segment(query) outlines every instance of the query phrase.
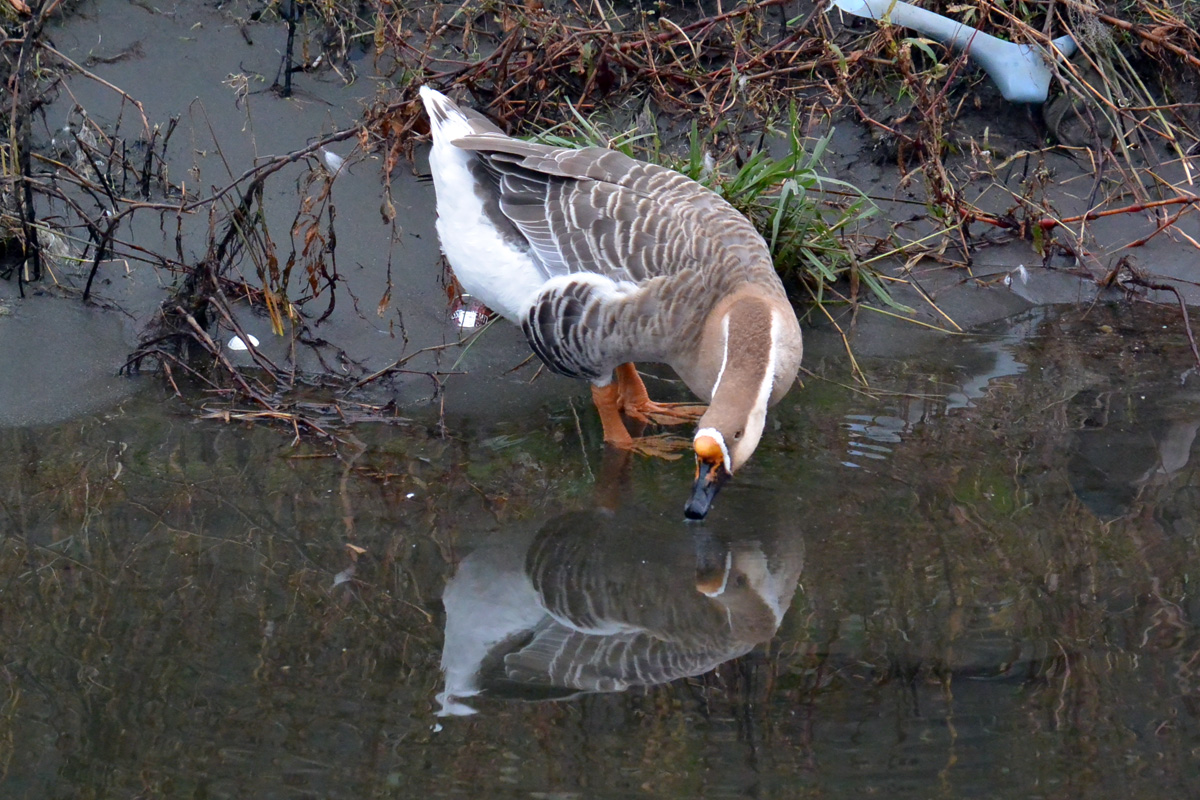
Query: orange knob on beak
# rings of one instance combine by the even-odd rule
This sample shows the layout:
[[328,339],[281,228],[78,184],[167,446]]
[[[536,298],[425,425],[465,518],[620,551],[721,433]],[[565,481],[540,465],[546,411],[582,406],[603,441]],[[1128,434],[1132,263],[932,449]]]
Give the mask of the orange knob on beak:
[[685,517],[690,520],[701,520],[706,516],[716,495],[725,482],[730,478],[731,474],[725,464],[724,450],[719,442],[713,437],[704,435],[696,437],[693,444],[696,455],[697,472],[691,495],[685,507]]

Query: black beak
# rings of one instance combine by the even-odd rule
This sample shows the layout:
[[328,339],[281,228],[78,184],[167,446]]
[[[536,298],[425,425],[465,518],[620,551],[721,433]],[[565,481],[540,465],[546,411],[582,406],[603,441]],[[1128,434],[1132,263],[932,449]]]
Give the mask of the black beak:
[[692,493],[685,507],[685,518],[691,520],[701,520],[705,518],[717,493],[731,475],[721,463],[714,464],[698,459],[697,476],[693,486]]

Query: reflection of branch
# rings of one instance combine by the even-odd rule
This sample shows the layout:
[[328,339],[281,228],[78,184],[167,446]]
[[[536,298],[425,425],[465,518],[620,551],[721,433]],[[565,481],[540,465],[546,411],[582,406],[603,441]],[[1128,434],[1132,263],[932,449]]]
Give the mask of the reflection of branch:
[[[1180,307],[1185,330],[1197,369],[1200,369],[1200,352],[1189,321],[1188,308],[1183,297],[1176,287],[1167,284],[1149,280],[1130,265],[1128,258],[1122,258],[1108,280],[1121,280],[1125,283],[1137,285],[1152,290],[1173,292]],[[1129,273],[1117,279],[1117,274],[1123,266]]]

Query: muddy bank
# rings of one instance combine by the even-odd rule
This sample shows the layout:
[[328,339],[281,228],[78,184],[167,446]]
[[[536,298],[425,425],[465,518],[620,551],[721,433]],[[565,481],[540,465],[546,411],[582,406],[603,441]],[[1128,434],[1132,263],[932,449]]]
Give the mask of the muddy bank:
[[[415,107],[403,102],[358,130],[366,105],[412,93],[402,78],[394,95],[377,94],[418,47],[431,53],[431,71],[454,70],[445,42],[422,39],[422,31],[458,32],[481,42],[512,41],[517,62],[526,50],[494,20],[473,10],[448,17],[435,6],[411,8],[400,17],[402,39],[376,51],[367,40],[320,39],[321,19],[300,16],[293,63],[312,67],[281,73],[288,23],[247,6],[150,8],[112,0],[96,0],[51,23],[53,46],[82,69],[66,70],[34,119],[31,143],[38,154],[38,180],[81,178],[87,203],[111,206],[100,186],[126,191],[115,238],[98,251],[93,230],[62,225],[80,208],[73,195],[47,195],[45,271],[37,283],[3,285],[9,317],[0,321],[7,356],[34,365],[3,410],[8,425],[44,420],[73,408],[101,404],[138,384],[113,378],[140,343],[147,357],[133,363],[161,373],[164,362],[186,397],[225,397],[224,408],[262,412],[302,384],[331,383],[342,389],[416,353],[398,370],[355,391],[355,401],[411,409],[435,398],[478,414],[497,410],[469,389],[475,381],[525,381],[530,370],[509,374],[528,354],[518,334],[494,327],[471,349],[439,348],[473,332],[456,325],[440,266]],[[1062,220],[1085,215],[1104,197],[1113,205],[1129,201],[1129,163],[1105,167],[1087,148],[1048,149],[1040,120],[1003,101],[987,80],[977,77],[946,85],[957,105],[945,124],[949,149],[923,153],[930,113],[892,80],[914,66],[876,67],[876,89],[843,108],[811,81],[797,81],[787,96],[804,104],[803,130],[813,138],[833,130],[821,167],[824,176],[853,183],[881,209],[841,241],[859,264],[886,277],[900,314],[951,332],[1010,316],[1034,305],[1117,299],[1126,291],[1174,302],[1129,278],[1142,267],[1174,282],[1190,303],[1196,217],[1186,212],[1136,250],[1139,263],[1122,273],[1117,267],[1123,244],[1151,235],[1162,223],[1146,214],[1128,212],[1086,221],[1086,247],[1057,231],[1069,248],[1048,247],[985,221],[1050,208]],[[868,311],[879,300],[845,285],[828,287],[868,305],[855,313],[830,307],[854,347],[898,351],[936,344],[939,334]],[[805,53],[825,40],[860,44],[868,28],[814,16],[812,7],[770,4],[782,27],[758,33],[768,50],[787,45]],[[729,154],[751,132],[784,119],[759,89],[726,97],[732,115],[709,145],[715,155]],[[688,125],[685,107],[664,108],[659,90],[606,96],[609,117],[644,125],[655,102],[667,150],[687,145],[665,132]],[[532,108],[479,83],[474,96],[499,117],[528,126],[551,123],[548,105]],[[977,221],[948,231],[931,211],[952,208],[938,192],[957,179]],[[1164,184],[1186,185],[1189,168],[1161,149],[1137,164]],[[20,310],[24,290],[45,292],[29,303],[76,303],[82,291],[113,314]],[[636,72],[625,64],[605,89],[601,59],[585,80],[584,113]],[[557,398],[576,390],[567,383],[542,378],[532,397]],[[227,349],[234,336],[258,339],[263,360]],[[262,389],[243,391],[231,375],[252,366]],[[848,202],[818,188],[828,221]],[[229,182],[257,165],[270,173],[261,183]],[[695,96],[697,122],[712,126],[711,109]],[[208,354],[192,323],[198,323],[221,349]],[[725,52],[719,36],[704,33],[714,56]],[[66,328],[89,351],[62,345]],[[819,328],[828,321],[809,307],[807,320]],[[528,414],[538,401],[499,411]],[[280,98],[282,77],[290,77],[292,96]],[[96,178],[102,152],[109,182]],[[806,308],[806,292],[796,283],[797,301]],[[396,158],[413,151],[413,167]],[[1109,276],[1107,295],[1095,286]]]

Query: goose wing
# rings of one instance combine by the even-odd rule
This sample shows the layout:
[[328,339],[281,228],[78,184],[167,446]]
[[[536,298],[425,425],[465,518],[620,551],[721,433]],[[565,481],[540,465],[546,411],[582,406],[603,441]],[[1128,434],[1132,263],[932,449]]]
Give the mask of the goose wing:
[[680,340],[682,317],[706,311],[694,302],[697,287],[705,287],[701,265],[712,253],[714,239],[704,212],[725,210],[752,230],[748,223],[711,192],[677,173],[603,148],[566,149],[517,140],[496,132],[479,132],[453,139],[454,146],[475,154],[483,189],[528,245],[532,256],[549,279],[530,302],[520,322],[535,353],[556,373],[599,382],[607,378],[617,364],[633,360],[666,360],[666,352]]
[[696,243],[704,238],[698,222],[702,206],[723,202],[712,193],[674,171],[635,160],[615,151],[595,147],[573,150],[521,141],[496,133],[479,133],[455,139],[454,146],[474,152],[489,175],[501,210],[527,240],[533,252],[551,276],[588,271],[618,281],[638,283],[697,263]]

